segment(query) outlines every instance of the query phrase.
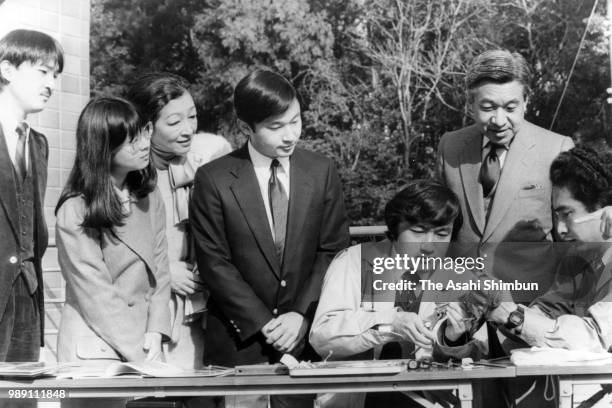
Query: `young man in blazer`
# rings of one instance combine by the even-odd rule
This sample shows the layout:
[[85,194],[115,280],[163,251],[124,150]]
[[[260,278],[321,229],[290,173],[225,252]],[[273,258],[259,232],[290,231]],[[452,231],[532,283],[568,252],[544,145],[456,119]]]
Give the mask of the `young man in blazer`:
[[31,128],[26,121],[28,115],[43,110],[55,87],[57,78],[63,67],[63,51],[58,42],[46,34],[29,30],[14,30],[0,40],[0,237],[0,329],[0,361],[38,361],[40,348],[44,341],[44,308],[41,260],[47,245],[48,235],[43,210],[47,173],[48,144],[45,137]]
[[[205,344],[204,359],[206,364],[234,365],[278,362],[283,353],[290,353],[299,358],[312,358],[316,356],[307,343],[306,335],[315,310],[325,272],[334,255],[349,244],[348,222],[340,182],[333,162],[324,156],[296,147],[302,131],[300,106],[297,93],[289,81],[272,71],[257,70],[244,77],[235,88],[234,104],[239,121],[249,135],[249,140],[242,148],[201,167],[196,174],[190,214],[194,234],[197,263],[204,282],[211,294]],[[272,406],[313,406],[313,396],[304,396],[279,398],[272,396]]]
[[525,120],[531,74],[526,61],[520,54],[502,50],[486,51],[475,58],[466,75],[468,106],[474,125],[443,135],[438,148],[438,169],[441,180],[456,193],[460,200],[465,223],[457,235],[458,244],[463,247],[456,252],[485,258],[488,272],[506,281],[539,282],[539,291],[535,293],[522,292],[519,300],[526,302],[544,292],[552,282],[556,262],[552,247],[549,243],[552,239],[551,185],[548,176],[548,170],[554,158],[574,145],[571,139],[541,128]]

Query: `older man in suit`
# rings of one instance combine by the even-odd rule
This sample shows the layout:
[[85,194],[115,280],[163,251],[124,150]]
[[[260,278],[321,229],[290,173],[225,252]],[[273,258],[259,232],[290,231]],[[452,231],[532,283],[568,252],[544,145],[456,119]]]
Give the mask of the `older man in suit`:
[[55,87],[57,77],[63,66],[63,52],[57,41],[45,34],[29,30],[14,30],[0,40],[0,237],[0,331],[0,361],[38,361],[43,335],[44,311],[41,260],[47,245],[48,234],[43,211],[47,174],[48,145],[44,136],[30,128],[26,121],[27,115],[43,110]]
[[[304,358],[310,348],[305,339],[315,308],[326,268],[336,253],[347,246],[349,241],[348,225],[340,182],[332,161],[325,157],[296,147],[302,129],[300,107],[295,89],[284,77],[270,71],[258,70],[248,75],[239,82],[234,93],[234,104],[240,123],[249,135],[249,141],[241,148],[200,168],[196,174],[190,214],[194,235],[197,262],[205,285],[210,291],[209,312],[205,343],[205,363],[229,365],[277,362],[283,352]],[[302,396],[298,401],[272,397],[272,406],[312,406],[314,398]]]
[[467,74],[468,105],[474,124],[465,128],[445,134],[440,141],[438,153],[438,168],[441,180],[459,196],[465,221],[457,236],[458,244],[464,247],[455,252],[484,257],[492,275],[509,281],[534,282],[539,283],[539,291],[532,293],[515,293],[523,302],[544,292],[552,282],[556,263],[552,247],[549,243],[552,239],[551,186],[547,172],[554,158],[561,152],[574,147],[571,139],[541,128],[525,120],[529,92],[530,70],[525,60],[520,54],[502,50],[486,51],[475,58]]

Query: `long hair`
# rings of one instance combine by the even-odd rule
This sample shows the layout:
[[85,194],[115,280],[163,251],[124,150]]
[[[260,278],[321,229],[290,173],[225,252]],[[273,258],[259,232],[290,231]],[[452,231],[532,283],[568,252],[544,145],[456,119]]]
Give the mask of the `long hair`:
[[[126,140],[131,141],[141,131],[143,124],[134,106],[125,99],[114,97],[99,97],[91,100],[85,107],[79,117],[76,134],[77,144],[75,162],[55,210],[56,214],[63,203],[70,197],[82,195],[85,201],[86,209],[82,226],[90,228],[109,228],[123,224],[124,217],[119,200],[113,188],[111,176],[111,165],[113,156]],[[155,188],[156,174],[150,162],[145,169],[128,173],[125,183],[130,193],[137,197],[144,197]]]

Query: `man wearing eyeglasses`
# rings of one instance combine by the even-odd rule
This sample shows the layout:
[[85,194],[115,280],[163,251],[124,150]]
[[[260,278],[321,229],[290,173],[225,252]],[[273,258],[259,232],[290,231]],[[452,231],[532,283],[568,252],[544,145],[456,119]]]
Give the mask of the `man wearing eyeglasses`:
[[560,251],[567,254],[561,261],[553,286],[547,293],[534,301],[530,307],[523,307],[511,302],[504,302],[489,314],[488,319],[504,326],[532,346],[548,347],[608,352],[612,345],[612,239],[605,237],[599,225],[603,208],[612,204],[612,168],[610,155],[599,154],[589,149],[575,148],[559,155],[551,165],[552,199],[553,209],[556,215],[556,228],[566,250]]

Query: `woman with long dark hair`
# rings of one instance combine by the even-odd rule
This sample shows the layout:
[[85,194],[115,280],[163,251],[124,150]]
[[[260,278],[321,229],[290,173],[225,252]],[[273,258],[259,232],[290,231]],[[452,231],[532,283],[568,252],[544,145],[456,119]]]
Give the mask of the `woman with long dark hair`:
[[76,159],[67,183],[56,208],[56,239],[59,261],[66,284],[66,297],[58,337],[58,361],[107,362],[111,360],[141,361],[159,359],[162,355],[162,340],[167,339],[169,332],[169,318],[168,305],[170,290],[164,221],[165,213],[159,191],[155,189],[156,174],[149,160],[149,150],[152,127],[144,124],[133,105],[124,99],[103,97],[94,99],[87,104],[78,120]]
[[166,224],[172,293],[170,308],[172,315],[172,332],[171,341],[165,345],[165,356],[168,362],[186,368],[200,368],[203,364],[203,354],[204,340],[202,324],[202,317],[207,297],[206,291],[202,288],[193,253],[190,229],[188,221],[188,205],[195,172],[198,167],[231,151],[231,146],[223,137],[205,133],[197,133],[197,120],[196,107],[187,81],[181,77],[167,73],[148,73],[136,80],[128,91],[128,97],[137,107],[144,120],[151,123],[153,127],[151,143],[152,159],[158,178],[158,185],[166,207]]

